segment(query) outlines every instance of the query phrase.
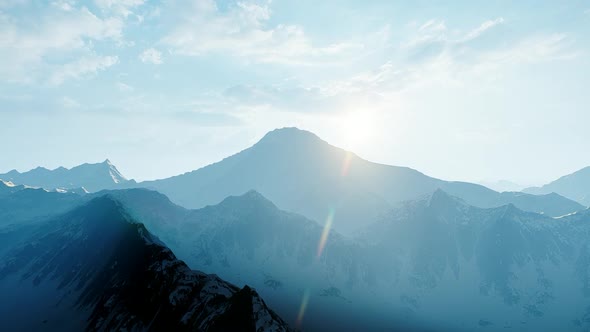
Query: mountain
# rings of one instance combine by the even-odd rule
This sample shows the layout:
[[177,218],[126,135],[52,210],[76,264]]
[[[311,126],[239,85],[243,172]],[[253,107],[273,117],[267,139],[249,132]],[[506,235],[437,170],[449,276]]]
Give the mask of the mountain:
[[215,276],[191,270],[141,224],[130,217],[121,203],[107,195],[95,198],[67,213],[54,217],[38,226],[29,237],[5,253],[0,262],[0,329],[4,331],[100,331],[141,330],[162,331],[289,331],[288,327],[265,303],[254,290],[246,286],[241,289]]
[[[379,300],[372,304],[374,290],[369,293],[363,280],[365,272],[373,269],[364,262],[368,256],[358,244],[334,231],[327,233],[323,252],[318,254],[320,240],[324,231],[324,227],[300,215],[279,210],[274,204],[255,191],[250,191],[243,195],[227,197],[219,204],[196,210],[188,210],[174,204],[163,195],[153,191],[137,189],[111,191],[107,193],[123,203],[132,217],[144,221],[147,227],[167,243],[178,256],[193,268],[216,274],[237,285],[252,285],[276,312],[287,321],[307,331],[342,330],[372,330],[397,329],[412,331],[412,326],[404,320],[403,313],[396,313],[395,308],[387,308],[387,315]],[[305,295],[309,298],[303,324],[299,318],[302,299]],[[340,293],[345,288],[352,288],[355,292]],[[370,296],[357,297],[365,293]]]
[[590,274],[589,246],[586,241],[590,231],[590,214],[586,211],[560,218],[553,218],[520,210],[512,204],[496,208],[482,209],[468,205],[462,200],[439,190],[429,197],[406,203],[401,207],[392,211],[379,222],[370,226],[359,236],[360,240],[373,246],[373,259],[394,262],[389,268],[393,270],[389,281],[382,272],[378,284],[381,291],[406,303],[408,308],[438,326],[444,326],[449,330],[495,330],[509,328],[525,331],[586,331],[590,326],[589,286]]
[[18,191],[25,189],[25,185],[16,185],[9,181],[5,181],[0,179],[0,196],[11,194]]
[[590,327],[590,306],[590,246],[586,243],[590,233],[590,209],[558,218],[520,210],[512,204],[486,209],[475,207],[441,190],[401,204],[351,238],[332,230],[324,237],[325,227],[300,215],[279,210],[273,203],[254,191],[224,199],[221,203],[196,210],[185,210],[157,192],[133,189],[110,192],[127,206],[131,215],[146,222],[147,228],[157,233],[190,267],[213,273],[237,285],[251,284],[278,313],[288,321],[297,324],[302,298],[309,299],[302,326],[305,331],[338,330],[395,330],[466,331],[510,328],[524,331],[549,331],[556,330],[583,331]]
[[0,174],[0,179],[18,184],[49,189],[74,189],[80,191],[84,189],[91,192],[107,189],[114,188],[118,185],[125,183],[129,181],[122,175],[112,163],[108,159],[101,163],[80,165],[69,169],[62,167],[52,170],[41,167],[22,173],[14,170],[4,174]]
[[[590,235],[590,209],[557,218],[523,211],[511,204],[495,208],[479,209],[441,190],[402,203],[352,237],[343,235],[300,215],[283,211],[259,193],[250,191],[243,195],[225,198],[221,203],[196,210],[188,210],[175,204],[162,194],[144,188],[101,192],[77,197],[80,209],[105,196],[121,204],[126,220],[142,220],[149,231],[155,233],[191,268],[212,273],[241,287],[251,285],[280,316],[306,331],[339,330],[482,331],[509,328],[525,331],[583,331],[590,328],[590,245],[586,242]],[[18,229],[11,228],[7,234],[0,229],[0,257],[6,242]],[[56,234],[84,234],[75,229],[60,227]],[[21,242],[39,244],[36,237],[20,235]],[[46,234],[48,231],[30,231],[30,225],[25,234]],[[91,211],[88,216],[99,216],[99,211]],[[46,195],[60,194],[38,191]]]
[[[360,278],[362,259],[356,244],[332,231],[326,239],[326,249],[320,261],[317,254],[318,244],[324,228],[316,223],[301,216],[279,210],[275,205],[259,194],[252,191],[238,197],[229,197],[219,204],[198,210],[187,210],[171,202],[166,196],[154,191],[142,189],[103,191],[82,196],[52,192],[40,189],[29,188],[0,199],[0,211],[7,211],[0,219],[11,227],[0,227],[0,257],[17,242],[36,242],[32,236],[38,232],[37,228],[48,218],[62,218],[51,210],[62,211],[87,204],[106,195],[121,204],[132,220],[141,220],[149,231],[156,234],[192,268],[217,274],[224,279],[241,286],[250,285],[259,291],[267,303],[290,322],[296,325],[302,297],[307,289],[310,293],[310,303],[305,318],[304,331],[335,329],[345,329],[351,325],[361,329],[368,326],[383,327],[400,326],[397,317],[373,322],[376,318],[368,308],[380,308],[367,302],[364,306],[353,305],[338,294],[338,286],[345,283],[356,284]],[[341,319],[341,313],[347,313],[348,320]]]
[[52,215],[66,212],[68,210],[81,203],[81,195],[69,192],[57,191],[50,191],[38,188],[32,188],[22,185],[15,185],[10,182],[0,181],[0,227],[10,225],[21,225],[43,220]]
[[242,194],[255,189],[283,209],[302,214],[314,220],[323,221],[331,210],[336,210],[334,224],[336,229],[346,234],[351,234],[356,230],[369,223],[402,201],[412,199],[432,192],[439,188],[464,199],[470,204],[481,207],[495,207],[510,203],[527,210],[557,216],[583,209],[581,205],[558,195],[540,197],[521,193],[499,193],[479,185],[461,182],[447,182],[427,176],[413,169],[379,164],[364,160],[352,153],[330,145],[312,133],[294,128],[285,128],[271,131],[253,146],[219,162],[188,173],[162,180],[142,182],[139,186],[154,189],[167,195],[173,202],[189,208],[198,208],[218,203],[228,196]]
[[517,183],[507,180],[498,180],[496,181],[483,181],[479,182],[479,184],[499,192],[516,192],[520,191],[525,187]]
[[524,189],[524,192],[535,194],[542,194],[555,192],[563,196],[581,203],[586,206],[590,206],[590,167],[587,167],[568,175],[566,175],[558,179],[540,187],[533,187]]

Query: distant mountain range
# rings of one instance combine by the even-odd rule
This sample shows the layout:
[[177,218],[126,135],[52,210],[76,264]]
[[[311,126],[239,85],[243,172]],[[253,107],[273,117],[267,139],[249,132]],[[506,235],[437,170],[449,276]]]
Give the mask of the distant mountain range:
[[413,199],[440,189],[463,199],[469,204],[483,208],[496,207],[511,203],[524,210],[558,216],[584,209],[582,205],[555,194],[539,196],[512,192],[499,193],[480,185],[462,182],[449,182],[433,178],[409,168],[377,164],[362,159],[352,153],[333,146],[322,140],[312,133],[294,128],[284,128],[271,131],[252,147],[219,162],[185,174],[161,180],[141,182],[138,186],[151,188],[167,195],[173,202],[189,208],[198,208],[217,203],[230,195],[239,195],[255,189],[283,209],[301,214],[323,223],[331,209],[335,210],[334,225],[341,232],[350,234],[368,224],[402,201]]
[[[265,305],[258,293],[288,322],[307,331],[340,330],[471,331],[510,328],[525,331],[590,330],[590,260],[590,212],[573,199],[585,203],[588,168],[527,192],[497,192],[475,183],[441,181],[408,168],[376,164],[328,144],[309,132],[285,127],[271,132],[250,148],[204,168],[167,179],[137,183],[127,179],[108,161],[52,171],[40,168],[24,173],[13,171],[0,175],[0,271],[0,329],[7,330],[196,330],[231,331],[246,325],[250,331],[288,331],[287,324]],[[190,270],[183,261],[192,268],[221,278]]]
[[533,194],[542,194],[554,192],[583,204],[586,206],[590,206],[590,167],[586,167],[571,174],[563,176],[558,179],[540,187],[533,187],[525,189],[522,191]]
[[[590,327],[589,313],[590,250],[586,240],[590,234],[590,212],[586,210],[559,219],[520,210],[512,204],[490,209],[476,208],[440,190],[417,200],[406,202],[360,232],[354,237],[347,237],[332,231],[327,238],[323,251],[319,252],[319,243],[325,228],[301,216],[278,210],[276,206],[255,191],[226,199],[219,204],[192,211],[176,206],[157,193],[133,190],[112,192],[128,207],[131,214],[149,221],[148,228],[168,230],[161,235],[190,266],[217,274],[237,284],[248,283],[254,286],[280,314],[291,322],[297,315],[302,294],[310,294],[306,329],[315,330],[354,328],[371,330],[392,328],[445,331],[510,328],[522,331],[582,331]],[[140,207],[149,201],[151,207],[146,212]]]
[[413,199],[440,189],[463,199],[469,204],[483,208],[497,207],[507,204],[513,204],[522,210],[558,216],[584,209],[583,205],[547,190],[536,195],[517,192],[497,192],[480,185],[463,182],[449,182],[430,177],[410,168],[376,164],[360,158],[353,153],[333,146],[322,140],[312,133],[294,128],[282,128],[270,132],[253,146],[221,161],[194,171],[166,179],[137,183],[133,180],[127,180],[109,160],[98,164],[85,164],[69,169],[61,168],[51,171],[43,168],[39,168],[23,173],[15,171],[0,175],[0,179],[29,186],[80,192],[143,187],[153,189],[165,194],[174,202],[188,208],[198,208],[218,203],[229,196],[241,195],[251,190],[258,191],[282,209],[298,213],[323,223],[331,210],[337,211],[334,217],[334,227],[345,234],[351,234],[372,222],[403,201]]
[[508,180],[500,180],[496,181],[481,181],[478,183],[493,190],[500,192],[504,192],[506,191],[511,192],[515,192],[522,191],[522,190],[525,186],[519,184]]
[[114,188],[128,181],[108,159],[101,163],[80,165],[69,169],[62,167],[52,170],[41,167],[25,172],[21,173],[15,170],[0,175],[0,179],[18,184],[48,189],[74,189],[79,190],[83,188],[88,191],[93,192],[101,190]]
[[590,326],[590,313],[588,284],[590,267],[588,239],[590,228],[590,212],[586,210],[561,218],[553,218],[520,210],[512,204],[496,208],[486,209],[476,208],[439,190],[427,198],[406,203],[402,208],[395,209],[382,220],[368,227],[358,238],[374,247],[374,260],[390,261],[395,287],[386,278],[377,282],[380,287],[390,289],[389,294],[396,292],[411,310],[442,324],[449,324],[449,330],[464,328],[471,331],[477,328],[496,330],[508,328],[524,331],[586,331]]
[[[590,247],[586,241],[590,236],[590,211],[584,210],[559,218],[523,211],[511,204],[494,208],[477,208],[441,190],[400,204],[352,236],[342,235],[300,215],[283,211],[255,190],[224,199],[221,203],[196,210],[181,208],[159,192],[143,189],[113,190],[81,195],[22,188],[0,197],[0,218],[5,226],[0,228],[0,283],[2,292],[12,289],[20,294],[31,294],[26,283],[16,286],[6,280],[38,280],[43,289],[52,300],[64,289],[76,290],[89,266],[78,262],[89,262],[98,272],[129,265],[120,262],[143,261],[133,254],[138,242],[162,246],[160,241],[149,234],[146,241],[118,233],[143,234],[154,233],[193,269],[214,273],[234,284],[252,286],[278,314],[297,327],[303,298],[308,298],[302,328],[306,331],[355,329],[359,330],[482,331],[510,328],[522,331],[584,331],[590,328]],[[131,306],[125,297],[115,297],[120,318],[102,327],[130,325],[128,313],[155,310],[150,307],[141,309]],[[100,297],[93,297],[100,306],[82,307],[103,317],[114,309],[106,310]],[[174,322],[165,320],[187,310],[185,306],[162,318],[161,324],[175,327]],[[50,323],[33,317],[26,317],[27,328]],[[80,304],[79,292],[73,291],[62,302]],[[138,274],[152,276],[155,272],[139,263]],[[36,308],[30,301],[38,300],[36,292],[23,299],[27,305]],[[114,279],[116,284],[129,280],[151,289],[145,282],[133,279]],[[52,206],[61,213],[54,218],[48,206]],[[177,286],[167,282],[162,294]],[[232,290],[227,301],[240,292],[237,287]],[[279,318],[272,318],[270,323],[283,326]],[[166,275],[155,275],[156,280],[168,280]],[[157,301],[163,301],[164,295],[152,295]],[[58,311],[50,311],[50,317],[60,317]],[[101,289],[111,289],[114,285],[108,282]],[[85,318],[93,324],[104,321]],[[263,317],[276,317],[264,311]],[[99,257],[92,253],[106,253]]]
[[[30,189],[25,189],[0,198],[3,213],[1,219],[12,226],[0,227],[0,327],[1,331],[144,331],[290,331],[287,326],[264,302],[252,288],[246,286],[241,289],[214,276],[191,270],[141,224],[130,217],[121,203],[110,195],[99,195],[95,198]],[[44,220],[30,217],[36,213],[21,214],[28,208],[34,211],[38,201],[52,202],[58,211],[71,204],[63,198],[78,196],[76,207],[65,213],[59,213]],[[11,206],[5,200],[14,194],[10,201],[19,203]],[[41,211],[36,218],[46,214]]]

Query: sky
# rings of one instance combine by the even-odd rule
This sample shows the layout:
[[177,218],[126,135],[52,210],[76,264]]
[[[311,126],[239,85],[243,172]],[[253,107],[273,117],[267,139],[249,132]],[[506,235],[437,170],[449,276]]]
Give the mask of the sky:
[[39,165],[52,168],[110,159],[126,177],[141,180],[163,178],[196,169],[247,148],[272,129],[289,126],[310,130],[325,140],[374,162],[411,167],[434,177],[451,180],[478,181],[510,180],[525,185],[540,184],[589,165],[590,119],[590,1],[393,1],[307,0],[219,1],[207,0],[185,1],[115,0],[73,1],[0,0],[0,172],[29,170]]

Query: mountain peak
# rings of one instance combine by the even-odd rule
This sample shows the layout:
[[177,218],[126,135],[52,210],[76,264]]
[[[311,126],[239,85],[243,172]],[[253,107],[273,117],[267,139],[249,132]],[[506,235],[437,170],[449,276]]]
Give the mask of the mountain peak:
[[443,190],[439,188],[434,191],[430,197],[428,206],[433,207],[442,206],[455,205],[459,204],[464,205],[465,204],[461,199],[451,195]]
[[259,144],[265,142],[278,142],[287,143],[305,140],[309,141],[314,140],[321,141],[321,139],[315,134],[309,131],[300,129],[296,127],[284,127],[275,129],[267,133],[258,143]]
[[1,184],[7,187],[15,187],[15,184],[10,181],[5,181],[1,179],[0,180],[0,184]]
[[6,181],[10,181],[15,184],[19,184],[52,190],[57,189],[71,189],[83,187],[92,192],[98,191],[104,189],[110,189],[121,183],[128,181],[118,170],[110,160],[107,159],[99,163],[86,163],[73,167],[69,169],[62,166],[52,170],[40,166],[27,172],[21,173],[14,171],[4,174],[0,174],[0,178]]
[[523,214],[524,211],[521,210],[517,208],[514,204],[510,203],[498,209],[504,210],[503,211],[503,217],[505,218],[509,218]]
[[257,191],[255,190],[250,190],[242,195],[230,196],[226,198],[218,204],[218,206],[244,208],[252,209],[255,208],[265,208],[276,209],[274,203],[269,200]]

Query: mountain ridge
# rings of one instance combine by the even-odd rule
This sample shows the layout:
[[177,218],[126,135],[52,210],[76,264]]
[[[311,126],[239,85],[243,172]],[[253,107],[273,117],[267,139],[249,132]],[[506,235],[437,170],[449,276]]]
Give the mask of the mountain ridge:
[[0,324],[9,330],[79,331],[126,330],[166,330],[229,331],[238,329],[248,331],[290,331],[286,325],[250,287],[239,288],[215,276],[191,270],[141,224],[129,216],[124,206],[113,196],[109,194],[94,198],[82,205],[39,226],[30,239],[24,241],[6,254],[0,265],[0,288],[4,295],[3,300],[15,303],[13,307],[0,306]]
[[298,213],[315,220],[321,221],[331,209],[342,210],[336,218],[335,228],[345,233],[353,232],[402,201],[412,199],[442,189],[465,200],[470,204],[485,208],[512,203],[526,210],[557,216],[569,213],[584,207],[564,197],[509,193],[499,193],[480,185],[457,181],[445,181],[433,178],[411,168],[374,163],[363,159],[353,153],[331,145],[310,132],[291,127],[272,130],[254,145],[220,161],[187,173],[164,179],[140,182],[134,186],[150,188],[164,193],[174,202],[188,208],[197,208],[218,203],[228,196],[240,195],[251,190],[256,190],[269,199],[281,209]]
[[526,188],[522,191],[529,193],[536,194],[555,193],[584,204],[586,207],[590,206],[590,165],[574,172],[563,176],[540,187],[532,187]]
[[0,174],[0,178],[18,184],[55,190],[56,189],[66,189],[83,188],[94,192],[103,189],[112,189],[125,183],[129,182],[109,159],[99,163],[86,163],[73,167],[69,169],[61,166],[51,170],[40,166],[22,173],[16,170],[12,170],[7,173]]

